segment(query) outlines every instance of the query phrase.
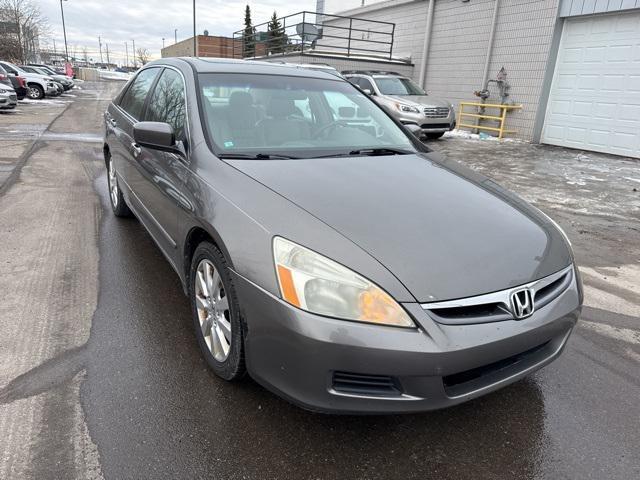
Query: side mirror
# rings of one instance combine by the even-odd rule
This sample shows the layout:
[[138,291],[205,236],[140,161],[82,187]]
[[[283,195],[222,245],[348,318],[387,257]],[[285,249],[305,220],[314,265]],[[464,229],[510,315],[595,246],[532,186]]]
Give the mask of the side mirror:
[[363,88],[363,92],[367,95],[374,95],[373,91],[370,89],[365,88],[364,90]]
[[143,121],[134,125],[133,134],[135,142],[140,146],[163,151],[174,151],[176,147],[175,135],[172,126],[167,123],[159,122],[149,122]]

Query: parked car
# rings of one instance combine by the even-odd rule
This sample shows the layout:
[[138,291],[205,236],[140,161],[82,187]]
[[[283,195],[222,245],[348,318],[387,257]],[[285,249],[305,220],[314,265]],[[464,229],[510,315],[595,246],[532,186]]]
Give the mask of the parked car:
[[358,71],[342,71],[345,78],[371,96],[379,104],[402,123],[408,125],[416,125],[420,127],[419,136],[431,139],[436,139],[444,135],[447,131],[454,130],[456,123],[455,110],[453,105],[450,101],[430,96],[409,78],[393,72],[356,70]]
[[54,96],[58,95],[58,88],[52,78],[48,76],[27,72],[15,65],[4,61],[0,61],[0,64],[8,73],[25,78],[27,86],[27,97],[33,99],[41,99],[45,97],[45,95]]
[[72,78],[65,75],[59,74],[49,67],[45,65],[39,64],[30,64],[27,66],[22,68],[26,70],[29,68],[36,70],[34,73],[39,73],[45,75],[51,76],[55,81],[59,83],[64,87],[64,91],[70,90],[76,85]]
[[27,91],[25,79],[21,77],[10,74],[0,65],[0,86],[3,85],[12,87],[16,94],[18,100],[24,99]]
[[0,82],[0,110],[13,109],[17,106],[17,96],[12,86]]
[[[263,386],[308,409],[333,412],[411,412],[450,406],[506,386],[558,358],[578,319],[582,302],[581,284],[567,237],[551,218],[481,175],[432,152],[360,90],[342,79],[310,70],[253,62],[187,58],[158,60],[145,65],[106,108],[104,150],[110,203],[115,216],[137,216],[177,273],[190,300],[197,341],[208,364],[219,377],[232,381],[247,371]],[[350,107],[367,125],[344,123],[336,112]]]

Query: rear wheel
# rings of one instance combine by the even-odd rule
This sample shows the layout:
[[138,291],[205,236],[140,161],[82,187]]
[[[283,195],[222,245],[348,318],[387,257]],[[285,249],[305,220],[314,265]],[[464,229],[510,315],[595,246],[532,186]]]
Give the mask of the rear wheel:
[[216,375],[228,381],[241,377],[245,372],[243,349],[243,334],[237,298],[225,258],[216,246],[208,242],[203,242],[197,247],[192,259],[190,273],[190,296],[194,328],[199,346],[207,363]]
[[440,132],[436,133],[427,133],[426,135],[428,139],[434,140],[440,138],[444,135],[444,132]]
[[129,217],[133,215],[126,203],[121,190],[119,187],[115,165],[110,157],[108,160],[108,177],[107,175],[110,201],[113,213],[118,217]]
[[36,84],[29,84],[28,87],[27,94],[28,98],[33,99],[40,99],[44,98],[45,94],[44,90],[40,85]]

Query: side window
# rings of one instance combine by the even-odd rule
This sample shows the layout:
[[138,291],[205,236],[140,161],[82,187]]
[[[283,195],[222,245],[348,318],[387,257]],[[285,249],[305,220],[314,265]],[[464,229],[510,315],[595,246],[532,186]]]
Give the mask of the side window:
[[151,96],[147,110],[145,120],[168,123],[173,127],[175,134],[177,140],[185,140],[185,88],[181,75],[175,71],[167,68],[163,72]]
[[369,90],[373,93],[375,93],[373,86],[369,80],[365,78],[359,78],[359,86],[364,90],[368,89]]
[[8,65],[4,64],[6,65],[2,65],[7,72],[14,75],[17,75],[18,72],[14,69]]
[[158,73],[159,69],[157,68],[150,68],[140,72],[123,96],[120,102],[120,107],[123,109],[136,120],[140,120],[146,97]]

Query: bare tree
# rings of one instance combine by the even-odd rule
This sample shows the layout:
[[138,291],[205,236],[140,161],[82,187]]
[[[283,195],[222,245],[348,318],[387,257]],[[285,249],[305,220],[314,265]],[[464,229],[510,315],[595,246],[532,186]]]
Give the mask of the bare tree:
[[136,51],[136,57],[139,62],[143,65],[144,65],[149,62],[150,58],[150,54],[147,48],[138,48]]
[[[15,60],[25,63],[31,59],[36,53],[39,36],[47,33],[49,29],[48,21],[41,13],[39,6],[32,0],[0,0],[0,21],[4,22],[5,26],[4,31],[0,31],[0,43],[7,42],[15,47],[12,55],[6,55]],[[16,42],[11,42],[12,37]]]

